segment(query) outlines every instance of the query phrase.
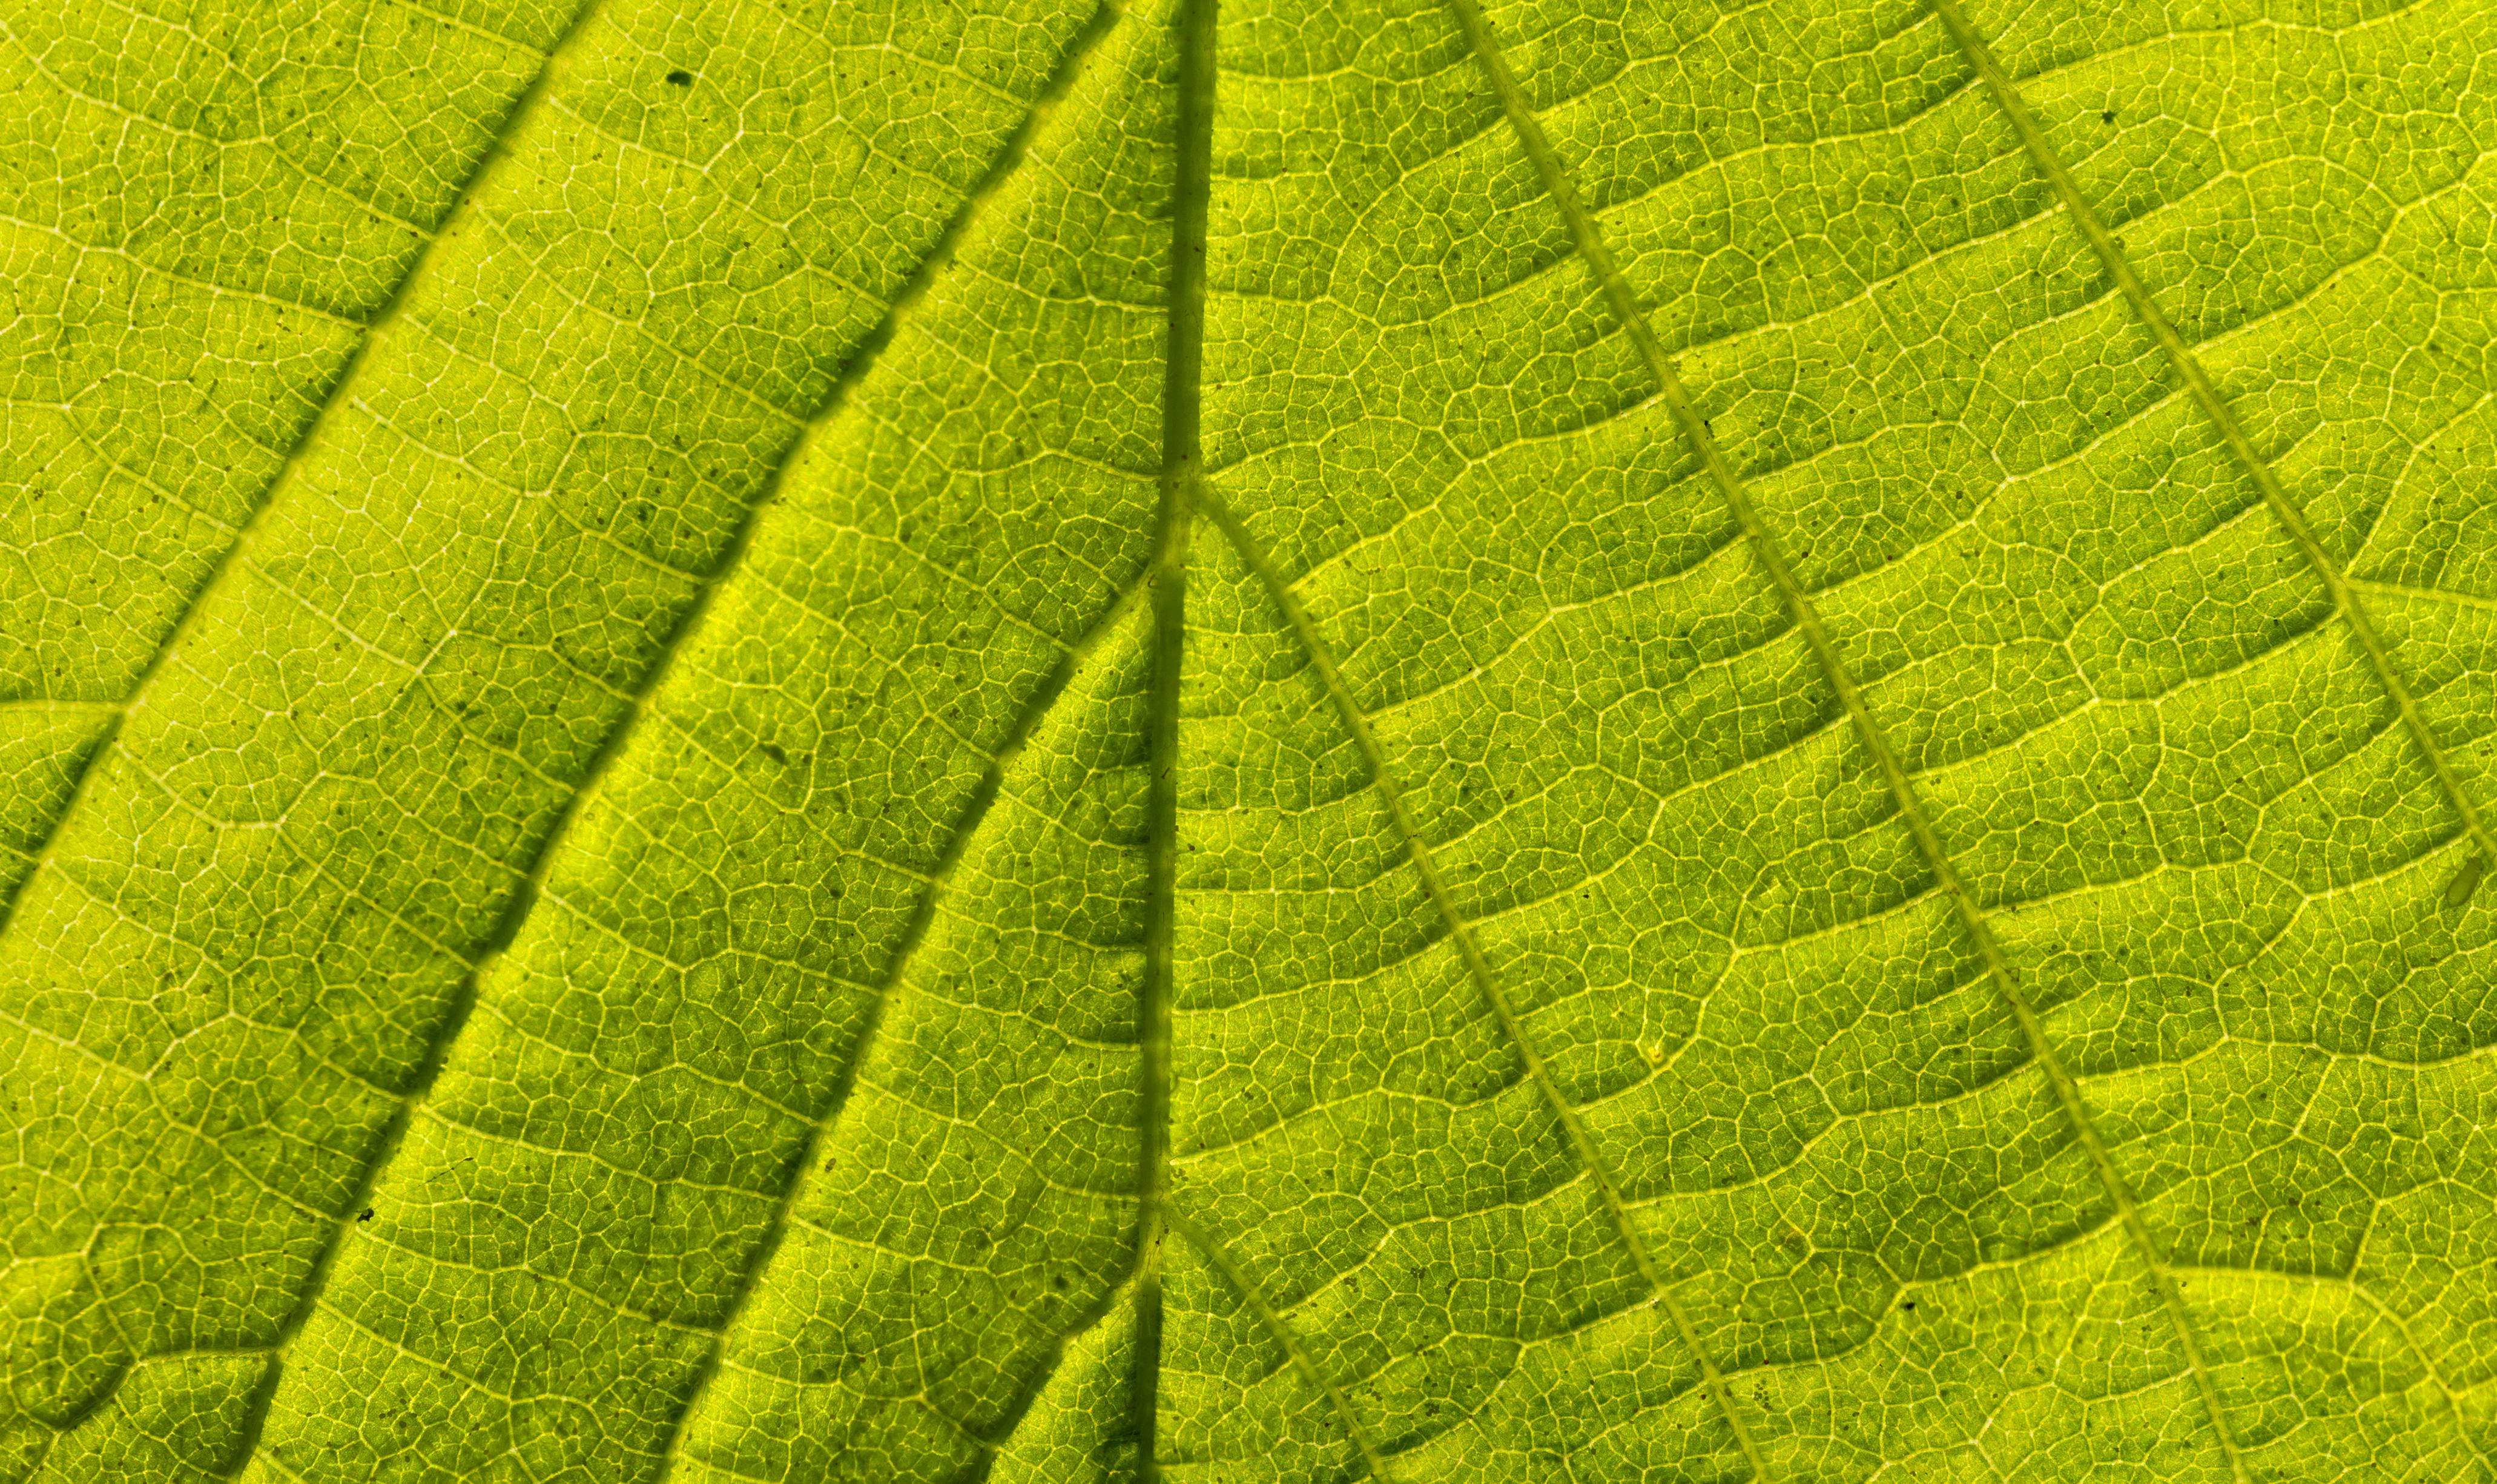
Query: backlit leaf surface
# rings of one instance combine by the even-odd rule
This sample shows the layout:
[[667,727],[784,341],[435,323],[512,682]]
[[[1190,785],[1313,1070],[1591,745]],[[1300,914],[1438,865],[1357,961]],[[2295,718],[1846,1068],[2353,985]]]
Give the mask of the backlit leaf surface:
[[0,114],[0,1481],[1133,1480],[2447,1480],[2488,1477],[2497,1444],[2497,896],[2482,892],[2497,795],[2497,14],[2479,0],[10,0]]

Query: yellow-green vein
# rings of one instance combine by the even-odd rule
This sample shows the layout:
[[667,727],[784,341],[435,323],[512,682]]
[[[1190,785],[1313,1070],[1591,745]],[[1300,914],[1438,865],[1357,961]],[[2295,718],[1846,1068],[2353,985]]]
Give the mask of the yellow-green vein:
[[462,181],[449,211],[430,234],[407,224],[424,237],[424,246],[363,328],[361,338],[231,539],[149,657],[79,768],[72,789],[48,826],[16,893],[0,904],[0,938],[14,927],[16,907],[26,898],[118,744],[129,716],[142,709],[155,679],[227,578],[241,567],[281,494],[299,474],[332,414],[347,402],[351,386],[386,331],[401,317],[437,246],[457,235],[453,228],[468,214],[482,183],[508,151],[524,119],[549,93],[559,58],[585,30],[605,0],[583,0]]
[[2262,499],[2324,584],[2335,607],[2360,642],[2374,671],[2463,826],[2482,864],[2497,860],[2497,847],[2481,812],[2421,716],[2357,590],[2324,546],[2269,463],[2256,448],[2202,365],[2158,305],[2020,98],[2019,94],[1955,0],[1929,0],[1932,9],[2010,123],[2016,135],[2136,317],[2150,331],[2191,395],[2258,489]]
[[2246,1468],[2171,1272],[2093,1121],[2076,1083],[2056,1053],[1975,897],[1942,843],[1901,761],[1877,723],[1804,588],[1759,515],[1738,473],[1720,448],[1615,262],[1508,69],[1474,0],[1447,0],[1499,96],[1503,111],[1611,310],[1635,346],[1667,407],[1775,587],[1817,665],[1872,757],[1937,886],[1947,896],[2031,1051],[2138,1256],[2148,1269],[2234,1479],[2246,1484]]
[[1152,660],[1148,704],[1147,893],[1145,970],[1138,1000],[1140,1201],[1133,1260],[1135,1339],[1128,1399],[1139,1484],[1157,1480],[1158,1385],[1162,1333],[1161,1254],[1168,1214],[1175,944],[1180,690],[1184,661],[1188,540],[1202,478],[1201,395],[1206,258],[1215,82],[1215,0],[1182,0],[1179,15],[1179,79],[1162,406],[1160,490],[1148,581],[1153,602]]
[[1379,1449],[1358,1418],[1341,1385],[1319,1369],[1297,1334],[1227,1250],[1213,1236],[1175,1213],[1167,1215],[1166,1227],[1193,1247],[1234,1290],[1306,1381],[1327,1397],[1363,1460],[1370,1477],[1381,1484],[1393,1484]]
[[1734,1404],[1725,1381],[1654,1259],[1628,1208],[1617,1180],[1572,1106],[1561,1092],[1475,941],[1470,925],[1455,905],[1362,711],[1343,680],[1328,648],[1301,603],[1236,515],[1210,489],[1201,495],[1201,505],[1271,595],[1306,653],[1313,673],[1353,740],[1399,837],[1468,974],[1518,1054],[1527,1076],[1558,1120],[1575,1157],[1587,1173],[1622,1243],[1699,1370],[1702,1386],[1733,1434],[1754,1478],[1766,1477],[1758,1448]]

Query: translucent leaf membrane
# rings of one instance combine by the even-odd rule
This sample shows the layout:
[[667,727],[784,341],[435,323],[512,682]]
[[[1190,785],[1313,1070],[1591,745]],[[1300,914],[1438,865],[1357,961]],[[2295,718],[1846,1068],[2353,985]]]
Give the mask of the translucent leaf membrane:
[[0,105],[14,299],[0,563],[0,1044],[8,1262],[0,1479],[669,1481],[2450,1479],[2497,1474],[2497,999],[2491,994],[2497,573],[2490,305],[2497,23],[2479,4],[1526,3],[604,4],[574,14],[303,10],[4,17],[26,85]]

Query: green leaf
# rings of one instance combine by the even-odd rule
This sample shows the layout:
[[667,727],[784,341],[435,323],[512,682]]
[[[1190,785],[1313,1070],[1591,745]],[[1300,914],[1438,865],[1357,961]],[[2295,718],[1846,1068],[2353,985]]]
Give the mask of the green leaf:
[[1034,0],[206,0],[64,9],[12,1],[0,16],[0,1481],[1741,1480],[2489,1478],[2497,1453],[2497,13],[2478,0],[1130,0],[1093,12]]

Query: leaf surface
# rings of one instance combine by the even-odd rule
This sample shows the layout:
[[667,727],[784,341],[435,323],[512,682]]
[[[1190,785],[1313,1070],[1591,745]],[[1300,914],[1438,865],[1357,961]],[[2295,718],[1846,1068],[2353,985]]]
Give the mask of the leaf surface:
[[2421,1479],[2497,1472],[2497,1004],[2488,870],[2497,723],[2496,19],[2474,2],[2215,4],[1359,0],[733,4],[204,0],[186,8],[0,13],[10,305],[0,562],[0,1082],[7,1088],[0,1480],[482,1480]]

